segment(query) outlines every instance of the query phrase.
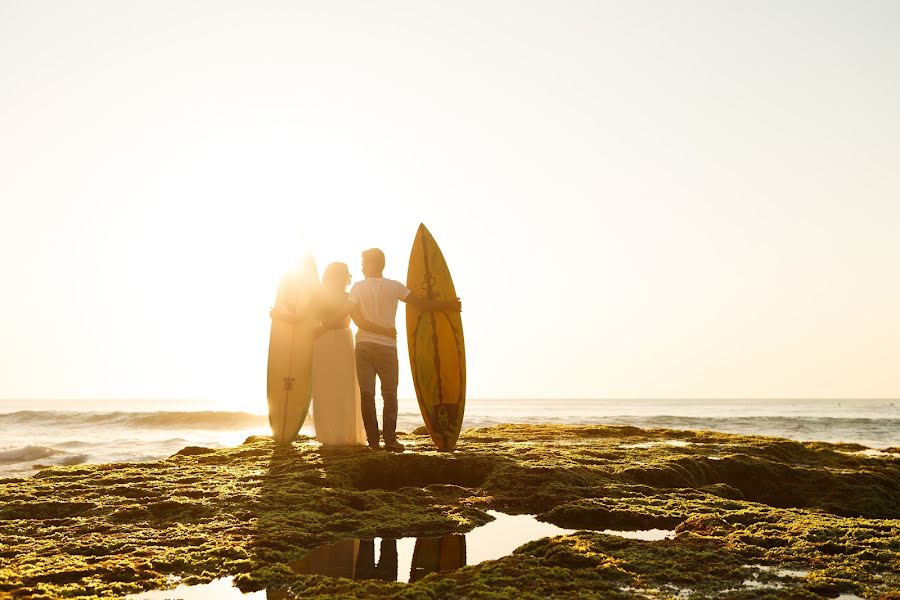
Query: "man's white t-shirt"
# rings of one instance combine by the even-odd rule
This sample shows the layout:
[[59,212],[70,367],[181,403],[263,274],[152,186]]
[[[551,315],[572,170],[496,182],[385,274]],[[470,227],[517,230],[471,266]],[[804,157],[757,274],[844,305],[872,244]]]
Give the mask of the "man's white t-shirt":
[[[411,292],[406,286],[397,281],[384,278],[367,278],[354,284],[350,291],[348,299],[359,307],[361,315],[367,320],[384,327],[396,327],[396,314],[399,301],[406,299]],[[370,343],[396,347],[396,339],[361,329],[357,330],[356,343]]]

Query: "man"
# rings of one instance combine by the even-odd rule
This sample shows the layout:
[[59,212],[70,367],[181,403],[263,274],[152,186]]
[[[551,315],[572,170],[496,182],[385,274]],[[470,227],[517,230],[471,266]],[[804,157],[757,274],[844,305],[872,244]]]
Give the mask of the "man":
[[[378,450],[380,438],[375,403],[375,376],[380,380],[383,403],[383,437],[386,449],[397,452],[403,452],[405,447],[396,440],[398,365],[395,319],[399,301],[411,304],[422,311],[458,312],[462,309],[459,299],[447,301],[433,300],[416,296],[400,282],[382,277],[386,258],[380,249],[374,248],[362,252],[362,268],[365,278],[350,289],[349,300],[356,306],[351,315],[358,328],[355,353],[357,374],[361,393],[361,410],[369,447]],[[393,336],[367,330],[359,325],[367,322],[393,330]]]

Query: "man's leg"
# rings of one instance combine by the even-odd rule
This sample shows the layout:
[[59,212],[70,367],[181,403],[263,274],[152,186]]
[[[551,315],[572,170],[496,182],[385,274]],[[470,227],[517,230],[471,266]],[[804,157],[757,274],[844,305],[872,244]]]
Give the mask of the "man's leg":
[[356,561],[355,568],[354,579],[372,579],[376,578],[376,568],[374,556],[374,540],[368,540],[362,539],[359,543],[359,550]]
[[397,348],[382,345],[379,349],[376,367],[381,384],[381,391],[384,404],[383,411],[383,435],[386,446],[394,446],[394,449],[403,449],[396,441],[396,427],[398,408],[397,390],[399,369],[398,365]]
[[380,552],[379,561],[375,569],[376,574],[375,578],[386,581],[397,581],[398,571],[398,556],[396,539],[388,539],[382,538],[380,546]]
[[375,403],[375,382],[376,370],[370,344],[358,344],[355,351],[357,376],[360,389],[362,418],[365,427],[368,444],[375,447],[379,446],[379,433]]

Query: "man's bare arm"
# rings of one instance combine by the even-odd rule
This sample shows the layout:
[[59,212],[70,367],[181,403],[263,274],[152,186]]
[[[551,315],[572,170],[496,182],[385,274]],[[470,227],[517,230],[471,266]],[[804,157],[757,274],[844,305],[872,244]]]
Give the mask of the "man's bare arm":
[[351,312],[351,318],[358,328],[378,334],[396,338],[397,332],[395,328],[384,327],[368,320],[363,317],[359,309],[357,308]]
[[410,294],[402,301],[413,306],[419,310],[425,312],[461,312],[462,308],[460,299],[448,300],[434,300],[417,296]]

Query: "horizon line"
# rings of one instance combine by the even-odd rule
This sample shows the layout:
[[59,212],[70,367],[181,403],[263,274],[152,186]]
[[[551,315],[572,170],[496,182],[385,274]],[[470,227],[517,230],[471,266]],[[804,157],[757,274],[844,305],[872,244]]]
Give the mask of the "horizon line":
[[[820,400],[826,401],[859,400],[882,401],[900,401],[900,393],[896,396],[710,396],[706,395],[698,396],[623,396],[619,397],[611,396],[476,396],[468,397],[467,401],[473,400],[477,401],[482,400],[496,401],[501,400],[520,400],[537,401],[541,400],[558,401],[574,400],[579,401],[597,400],[602,401],[656,401],[661,400],[672,401],[711,400]],[[219,400],[204,398],[176,397],[104,397],[74,396],[72,397],[8,397],[0,398],[0,403],[10,401],[52,401],[59,402],[92,401],[193,402],[214,403],[226,403]],[[416,400],[416,397],[402,397],[398,400]]]

